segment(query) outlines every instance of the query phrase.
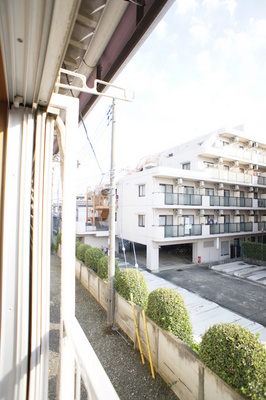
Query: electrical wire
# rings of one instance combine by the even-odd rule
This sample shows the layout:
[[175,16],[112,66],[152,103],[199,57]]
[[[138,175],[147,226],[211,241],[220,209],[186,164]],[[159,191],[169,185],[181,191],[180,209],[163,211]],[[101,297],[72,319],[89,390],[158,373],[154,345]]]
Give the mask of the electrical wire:
[[[89,143],[94,156],[98,166],[102,174],[104,174],[103,173],[102,169],[100,165],[97,157],[92,144],[89,138],[86,126],[85,125],[82,113],[81,114],[81,110],[79,113],[82,124],[85,131],[86,136]],[[66,78],[69,86],[71,86],[69,80],[68,76],[66,73]],[[71,92],[72,97],[75,97],[73,93],[72,89],[70,89],[70,94]],[[63,63],[64,68],[66,69],[65,63]]]

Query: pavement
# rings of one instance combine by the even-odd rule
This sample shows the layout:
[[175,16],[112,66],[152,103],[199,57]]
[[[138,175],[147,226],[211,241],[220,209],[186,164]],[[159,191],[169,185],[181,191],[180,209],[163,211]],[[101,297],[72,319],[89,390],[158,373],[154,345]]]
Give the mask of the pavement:
[[[262,267],[253,266],[241,261],[221,265],[210,268],[191,264],[183,264],[179,262],[175,268],[173,264],[170,269],[163,269],[158,273],[151,273],[142,264],[139,268],[146,280],[149,292],[161,287],[172,288],[178,291],[182,296],[189,313],[194,333],[194,339],[199,343],[203,334],[214,324],[223,322],[236,323],[246,328],[254,334],[259,334],[259,340],[266,345],[266,287],[264,279],[261,275],[264,272]],[[133,267],[134,263],[130,264],[127,260],[118,259],[120,268]],[[255,280],[254,275],[258,275],[259,279]]]

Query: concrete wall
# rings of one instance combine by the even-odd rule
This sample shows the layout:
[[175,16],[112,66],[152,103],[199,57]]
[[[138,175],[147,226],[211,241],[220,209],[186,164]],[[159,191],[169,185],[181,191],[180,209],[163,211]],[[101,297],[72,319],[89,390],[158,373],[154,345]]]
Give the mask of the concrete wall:
[[[172,334],[161,329],[146,316],[148,336],[154,368],[171,387],[178,397],[182,400],[243,400],[244,398],[238,394],[216,375],[203,364],[195,353],[177,338]],[[107,283],[102,281],[93,271],[89,269],[82,263],[76,260],[76,276],[81,282],[91,293],[102,306],[107,311]],[[131,303],[126,300],[116,293],[115,304],[115,322],[126,335],[133,341],[135,348],[138,348],[132,308]],[[135,305],[135,310],[143,353],[148,361],[148,348],[141,309]]]

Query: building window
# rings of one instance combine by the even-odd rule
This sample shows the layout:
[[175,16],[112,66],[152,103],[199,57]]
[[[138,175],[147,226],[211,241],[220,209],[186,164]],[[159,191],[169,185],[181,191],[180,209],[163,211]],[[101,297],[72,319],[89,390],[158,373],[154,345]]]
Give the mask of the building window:
[[160,193],[173,193],[173,185],[167,184],[161,184],[159,185],[160,191]]
[[213,162],[205,161],[204,162],[205,168],[214,168],[214,163]]
[[184,224],[187,225],[193,225],[194,223],[194,215],[183,215],[184,219]]
[[145,185],[139,185],[138,188],[138,193],[139,197],[145,197]]
[[205,191],[205,195],[208,196],[214,196],[214,189],[212,188],[206,188]]
[[221,256],[225,256],[229,255],[229,241],[222,241],[221,244]]
[[184,194],[194,194],[194,187],[192,186],[184,186]]
[[173,224],[173,216],[171,215],[160,215],[159,218],[159,225],[162,226],[172,226]]
[[190,163],[186,163],[182,164],[182,169],[185,170],[190,170]]
[[145,227],[145,215],[138,215],[138,226],[141,227]]
[[229,146],[229,142],[227,141],[222,141],[222,145],[225,146]]

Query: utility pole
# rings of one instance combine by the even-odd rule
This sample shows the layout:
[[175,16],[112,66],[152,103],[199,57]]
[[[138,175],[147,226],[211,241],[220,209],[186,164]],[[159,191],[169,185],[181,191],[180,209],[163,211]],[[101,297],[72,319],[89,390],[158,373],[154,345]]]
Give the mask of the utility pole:
[[114,310],[115,300],[114,298],[115,294],[114,290],[115,268],[115,216],[116,194],[115,171],[115,148],[116,132],[115,107],[116,103],[113,97],[112,110],[112,124],[111,147],[111,156],[110,179],[110,204],[109,237],[109,245],[108,254],[109,258],[108,263],[108,287],[107,310],[107,323],[111,325],[114,321]]
[[[99,96],[109,97],[113,99],[112,112],[113,112],[112,127],[111,159],[110,184],[110,212],[109,235],[109,248],[108,253],[109,257],[108,268],[108,287],[107,310],[107,323],[113,324],[114,320],[114,287],[115,265],[115,206],[116,202],[115,183],[115,114],[115,99],[131,102],[134,98],[134,94],[131,99],[127,95],[125,89],[112,84],[112,83],[103,81],[98,79],[95,80],[93,88],[89,88],[86,84],[86,78],[84,75],[61,68],[59,73],[64,73],[75,77],[81,79],[81,86],[76,86],[65,84],[58,82],[56,83],[56,87],[62,87],[60,88],[75,90]],[[98,85],[100,84],[109,87],[114,90],[113,94],[98,92]]]

